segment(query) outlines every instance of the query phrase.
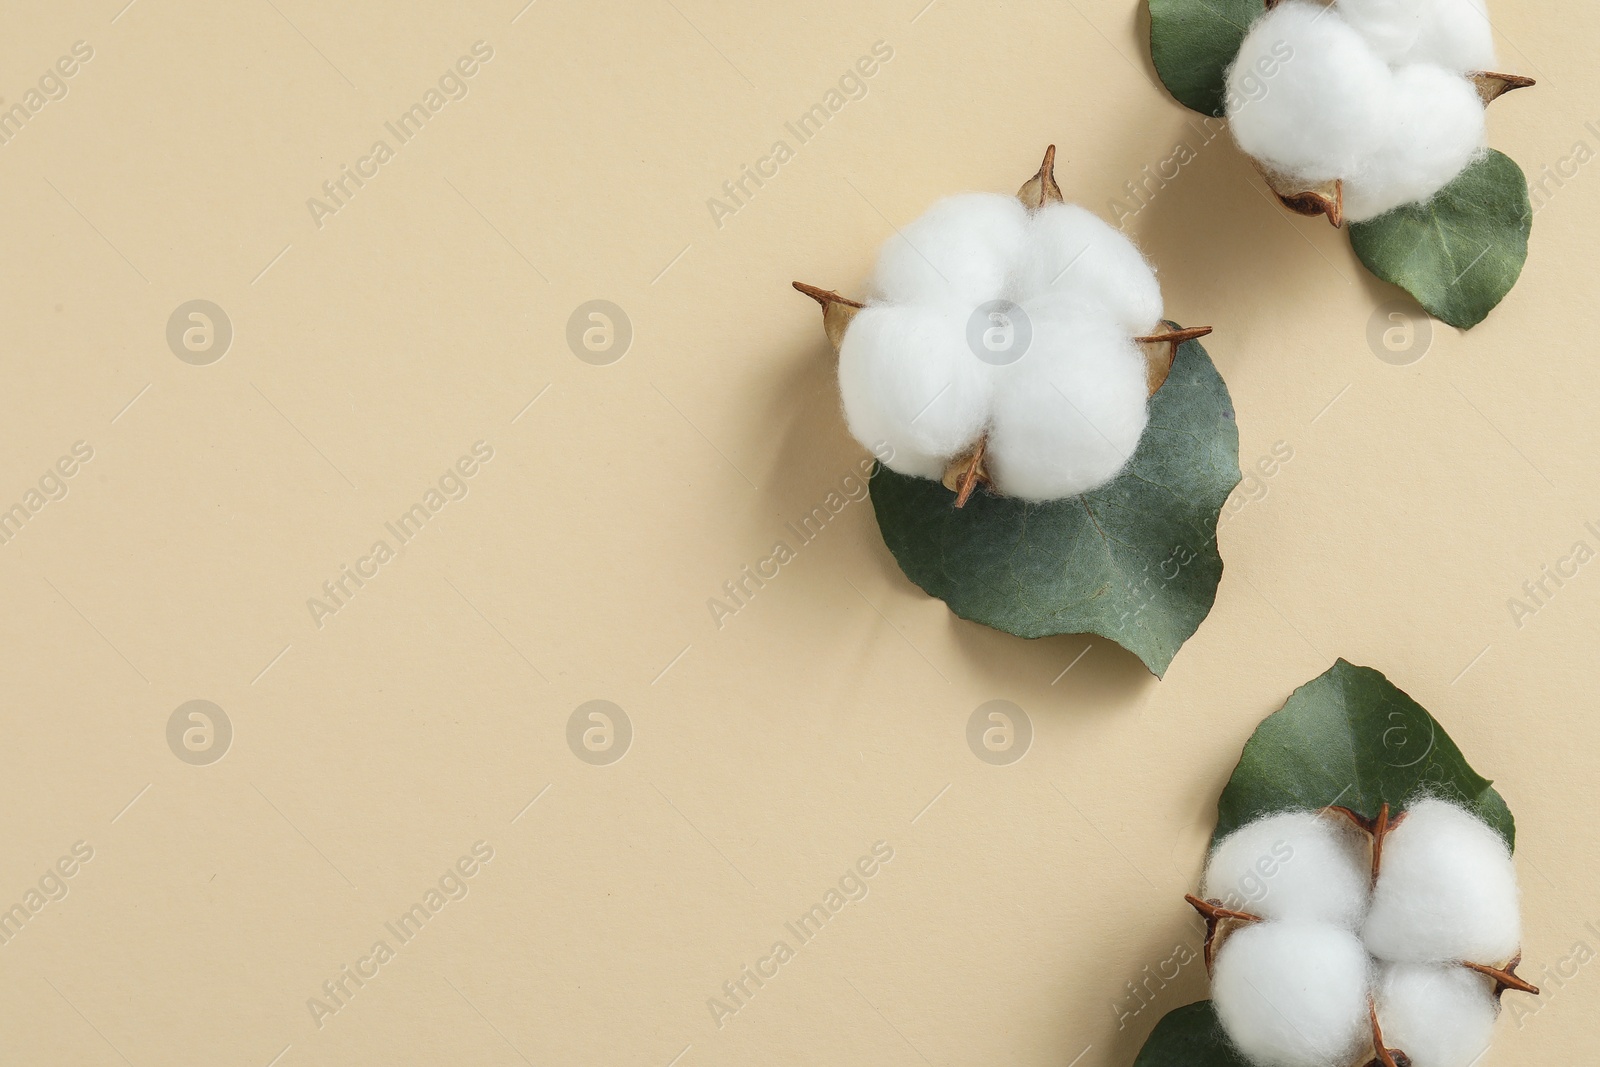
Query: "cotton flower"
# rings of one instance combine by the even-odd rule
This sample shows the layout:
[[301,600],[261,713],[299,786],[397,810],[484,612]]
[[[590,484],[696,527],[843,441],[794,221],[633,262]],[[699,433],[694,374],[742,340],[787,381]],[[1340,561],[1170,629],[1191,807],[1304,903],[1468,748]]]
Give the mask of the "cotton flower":
[[[898,473],[949,482],[953,466],[963,465],[1001,494],[1036,502],[1072,497],[1114,480],[1133,456],[1149,419],[1150,363],[1141,344],[1162,331],[1162,295],[1154,271],[1129,239],[1086,209],[1063,202],[1052,175],[1053,148],[1039,174],[1017,197],[972,192],[942,200],[886,241],[877,260],[871,298],[854,313],[839,341],[839,382],[846,421],[852,435]],[[800,286],[828,307],[838,296]]]
[[1493,39],[1483,0],[1338,0],[1329,6],[1310,0],[1287,0],[1253,23],[1228,74],[1228,116],[1236,142],[1279,181],[1308,189],[1340,182],[1343,218],[1362,222],[1409,203],[1425,202],[1467,168],[1485,148],[1485,103],[1473,75],[1493,69]]
[[1275,814],[1249,823],[1218,843],[1208,862],[1202,887],[1209,900],[1189,899],[1208,921],[1207,952],[1215,1011],[1232,1043],[1253,1063],[1266,1067],[1359,1067],[1370,1062],[1417,1067],[1471,1067],[1487,1047],[1503,990],[1538,991],[1514,975],[1521,933],[1517,887],[1509,850],[1498,834],[1469,811],[1444,800],[1424,797],[1391,822],[1387,806],[1370,822],[1343,809]]

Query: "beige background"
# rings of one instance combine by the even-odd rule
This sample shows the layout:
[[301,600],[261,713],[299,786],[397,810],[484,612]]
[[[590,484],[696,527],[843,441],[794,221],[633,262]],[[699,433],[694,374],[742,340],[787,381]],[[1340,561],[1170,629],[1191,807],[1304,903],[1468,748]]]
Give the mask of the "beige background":
[[[1341,232],[1279,212],[1226,139],[1210,144],[1127,225],[1160,268],[1171,318],[1218,327],[1207,346],[1233,392],[1247,467],[1283,441],[1294,459],[1235,497],[1220,541],[1228,567],[1212,614],[1161,683],[1104,640],[1022,641],[957,620],[900,575],[864,503],[853,503],[720,630],[706,602],[829,492],[864,453],[843,431],[815,306],[787,288],[792,278],[858,291],[878,244],[942,193],[1015,189],[1054,140],[1063,188],[1096,211],[1200,131],[1154,82],[1134,1],[739,4],[709,0],[319,5],[305,0],[70,0],[0,17],[0,94],[9,108],[80,39],[95,55],[0,153],[3,348],[0,504],[18,502],[77,440],[94,455],[0,552],[5,742],[0,748],[0,907],[16,903],[80,840],[94,856],[0,951],[0,1061],[22,1064],[1017,1064],[1127,1065],[1160,1013],[1204,995],[1195,964],[1138,1013],[1127,987],[1195,937],[1186,905],[1218,792],[1252,726],[1339,655],[1382,669],[1438,716],[1518,815],[1531,977],[1600,937],[1592,664],[1600,607],[1600,568],[1584,569],[1518,629],[1506,602],[1600,521],[1593,408],[1600,368],[1588,336],[1600,174],[1582,170],[1541,209],[1521,284],[1470,336],[1439,326],[1421,361],[1395,367],[1368,349],[1368,321],[1399,293],[1364,274]],[[1492,141],[1534,174],[1596,140],[1596,9],[1498,0],[1504,66],[1542,79],[1493,107]],[[319,628],[306,604],[480,440],[494,456],[406,549]],[[1588,968],[1500,1032],[1486,1065],[1588,1059],[1600,972]],[[879,840],[894,850],[869,887],[719,1028],[707,1005]],[[306,205],[480,39],[494,58],[321,229]],[[1020,763],[980,763],[964,739],[972,710],[997,698],[1025,708],[1036,736]],[[567,317],[596,297],[623,307],[636,335],[619,363],[590,366],[567,349]],[[173,309],[197,297],[222,306],[236,334],[220,362],[182,363],[164,340]],[[635,733],[625,759],[592,767],[567,747],[568,716],[592,698],[621,705]],[[167,747],[168,716],[192,698],[224,708],[235,734],[221,761],[191,766]],[[784,130],[880,39],[894,56],[809,144]],[[384,930],[480,840],[495,854],[408,945]],[[705,202],[781,138],[795,156],[719,229]],[[319,1028],[306,1002],[382,938],[395,956]]]

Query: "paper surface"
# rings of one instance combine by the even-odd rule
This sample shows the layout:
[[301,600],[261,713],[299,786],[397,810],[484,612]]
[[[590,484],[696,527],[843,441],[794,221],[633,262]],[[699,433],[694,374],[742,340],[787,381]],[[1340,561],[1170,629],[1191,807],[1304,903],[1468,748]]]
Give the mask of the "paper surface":
[[[1542,81],[1494,105],[1491,140],[1546,185],[1522,282],[1470,336],[1388,310],[1403,295],[1364,274],[1341,231],[1282,213],[1241,155],[1158,87],[1133,0],[1058,4],[613,2],[417,3],[72,1],[0,17],[1,322],[0,508],[17,507],[0,548],[6,740],[0,748],[0,906],[24,909],[0,927],[0,1061],[35,1064],[909,1064],[1125,1065],[1163,1012],[1205,995],[1188,906],[1218,793],[1253,726],[1340,655],[1382,670],[1436,716],[1516,813],[1530,978],[1549,989],[1543,1001],[1508,999],[1487,1064],[1581,1061],[1600,990],[1574,943],[1600,947],[1594,769],[1600,745],[1590,674],[1600,609],[1600,491],[1593,414],[1600,364],[1573,328],[1595,296],[1596,10],[1496,2],[1504,66]],[[859,296],[877,246],[945,193],[1015,190],[1053,141],[1065,195],[1124,225],[1158,266],[1171,319],[1198,326],[1235,399],[1246,479],[1223,518],[1224,575],[1215,609],[1160,682],[1104,640],[1023,641],[956,620],[902,577],[879,537],[840,413],[817,306],[788,287],[796,279]]]

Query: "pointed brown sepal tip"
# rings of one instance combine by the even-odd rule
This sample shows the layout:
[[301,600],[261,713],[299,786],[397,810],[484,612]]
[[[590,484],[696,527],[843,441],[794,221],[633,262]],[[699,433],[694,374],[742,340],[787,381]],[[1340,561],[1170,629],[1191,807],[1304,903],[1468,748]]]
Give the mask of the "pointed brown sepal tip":
[[1467,75],[1473,82],[1484,105],[1487,106],[1507,93],[1519,89],[1531,87],[1537,84],[1536,80],[1525,76],[1486,71],[1479,71]]
[[845,297],[835,291],[825,289],[795,280],[792,284],[794,289],[816,301],[822,307],[825,333],[836,352],[841,347],[845,333],[854,317],[866,305]]
[[1206,900],[1191,894],[1186,894],[1184,899],[1204,918],[1210,921],[1222,919],[1230,919],[1242,922],[1259,922],[1264,921],[1262,917],[1253,913],[1236,910],[1225,907],[1220,900]]
[[858,309],[863,308],[864,304],[845,297],[835,291],[825,289],[795,280],[792,284],[794,289],[818,302],[825,309],[831,304],[840,304]]
[[1202,337],[1207,336],[1214,332],[1214,328],[1209,326],[1201,326],[1163,332],[1158,334],[1136,337],[1135,340],[1140,343],[1166,343],[1179,344]]
[[1252,913],[1226,908],[1220,900],[1204,900],[1192,894],[1186,894],[1184,900],[1198,912],[1204,921],[1206,928],[1203,950],[1203,959],[1208,975],[1213,970],[1219,930],[1224,919],[1246,924],[1264,921],[1262,917]]
[[1506,991],[1516,991],[1540,996],[1540,989],[1515,974],[1523,958],[1519,951],[1503,969],[1464,961],[1463,966],[1493,980],[1495,984],[1494,995],[1497,1002]]
[[1045,203],[1065,203],[1064,196],[1054,176],[1054,165],[1056,148],[1054,144],[1047,146],[1039,171],[1019,189],[1017,196],[1030,210],[1039,208]]
[[1213,327],[1206,326],[1167,331],[1133,339],[1143,348],[1147,363],[1147,381],[1149,395],[1153,396],[1164,385],[1174,364],[1179,347],[1185,342],[1206,336],[1213,332]]

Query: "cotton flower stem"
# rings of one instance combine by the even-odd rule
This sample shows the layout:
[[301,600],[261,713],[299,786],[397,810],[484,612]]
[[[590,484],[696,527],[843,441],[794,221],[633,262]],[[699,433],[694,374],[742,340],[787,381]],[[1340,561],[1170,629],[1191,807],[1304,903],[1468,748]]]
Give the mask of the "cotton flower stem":
[[862,303],[845,297],[835,291],[827,290],[795,280],[792,284],[796,290],[818,302],[823,312],[825,333],[837,353],[849,324],[860,310],[866,306]]
[[1521,961],[1520,951],[1503,969],[1464,961],[1461,966],[1495,980],[1496,986],[1494,992],[1497,1001],[1506,990],[1514,990],[1539,996],[1540,989],[1517,976],[1515,972]]
[[1244,924],[1264,921],[1262,917],[1252,913],[1226,908],[1220,900],[1205,900],[1187,893],[1184,898],[1202,917],[1206,925],[1206,934],[1203,953],[1207,974],[1211,973],[1215,956],[1217,935],[1221,923],[1226,919]]
[[984,434],[971,449],[956,456],[947,465],[941,480],[944,487],[958,495],[954,506],[959,509],[964,507],[978,485],[989,485],[991,480],[985,464],[988,435]]
[[1017,194],[1022,203],[1031,210],[1036,210],[1046,203],[1065,203],[1064,196],[1054,176],[1054,164],[1056,148],[1053,144],[1047,147],[1042,163],[1037,173],[1020,187]]
[[1378,817],[1370,819],[1348,808],[1340,806],[1332,806],[1327,810],[1343,815],[1353,823],[1372,837],[1371,882],[1376,886],[1381,866],[1382,852],[1384,841],[1387,835],[1400,825],[1406,816],[1404,812],[1391,817],[1389,804],[1385,802],[1381,805]]
[[[1392,827],[1389,806],[1386,802],[1381,807],[1379,815],[1371,832],[1373,840],[1372,847],[1371,876],[1372,884],[1376,885],[1382,863],[1382,851],[1385,838]],[[1396,824],[1401,819],[1395,819]]]
[[1167,331],[1133,339],[1143,348],[1147,363],[1147,381],[1150,395],[1154,395],[1165,382],[1175,361],[1178,349],[1182,343],[1208,335],[1213,332],[1213,327],[1206,326]]
[[958,483],[955,505],[957,509],[964,508],[980,481],[987,481],[987,476],[984,466],[987,441],[987,435],[980,437],[962,474]]
[[1377,1012],[1375,1000],[1369,996],[1369,1013],[1374,1051],[1374,1058],[1367,1067],[1411,1067],[1411,1060],[1403,1051],[1386,1047]]

